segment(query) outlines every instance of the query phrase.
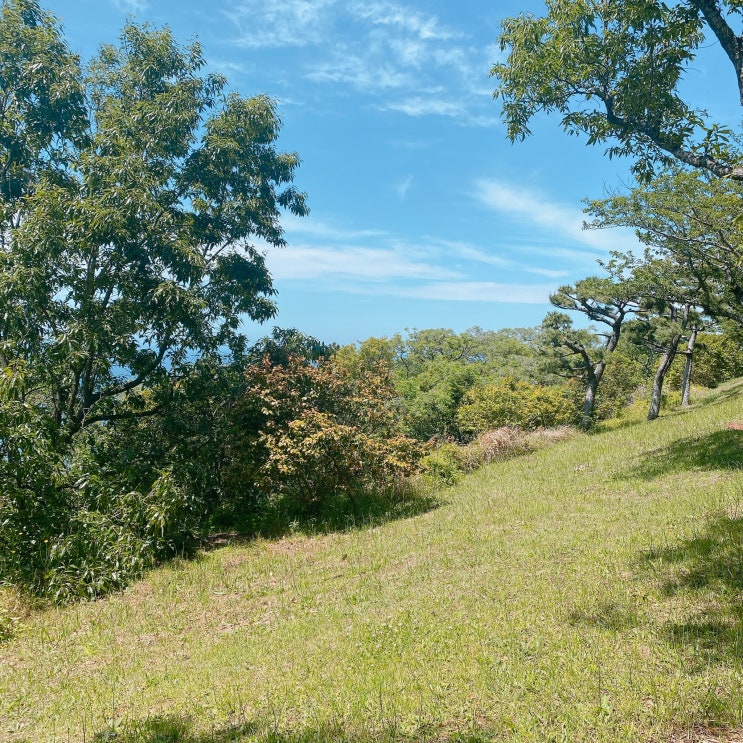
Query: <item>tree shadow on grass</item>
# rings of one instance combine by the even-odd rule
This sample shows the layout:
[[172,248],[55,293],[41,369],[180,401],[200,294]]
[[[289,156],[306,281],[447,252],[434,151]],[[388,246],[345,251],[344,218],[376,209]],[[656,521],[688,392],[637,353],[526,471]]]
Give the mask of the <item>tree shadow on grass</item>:
[[658,448],[647,452],[630,466],[616,476],[620,479],[639,479],[650,480],[670,474],[691,471],[735,470],[743,467],[743,431],[724,429],[699,437],[694,437],[678,440],[667,446]]
[[743,658],[743,604],[740,599],[743,592],[743,514],[717,514],[708,522],[703,532],[677,545],[648,551],[642,558],[643,569],[654,572],[666,597],[687,597],[694,607],[685,620],[668,622],[663,627],[667,640],[673,645],[689,653],[688,669],[693,672],[701,670],[710,663],[739,663]]
[[613,602],[601,602],[586,609],[577,609],[570,613],[568,620],[572,626],[584,626],[617,632],[628,631],[638,626],[640,622],[637,612],[622,606]]
[[436,743],[482,743],[493,740],[492,734],[483,731],[449,732],[443,733],[438,725],[422,726],[412,734],[406,734],[393,722],[372,731],[361,729],[347,729],[343,724],[330,722],[310,729],[287,731],[267,722],[246,722],[228,725],[205,732],[197,732],[189,718],[172,715],[150,717],[142,720],[112,725],[96,733],[92,739],[93,743],[249,743],[331,743],[412,743],[416,741]]
[[440,507],[443,503],[440,495],[431,493],[375,494],[359,494],[352,499],[340,498],[330,501],[315,509],[302,508],[289,498],[250,510],[225,514],[217,523],[222,527],[227,527],[222,531],[213,531],[202,539],[202,549],[213,549],[230,543],[247,542],[256,538],[279,539],[290,534],[301,534],[309,536],[372,528],[394,521],[416,517]]
[[716,389],[712,392],[694,401],[694,406],[705,406],[722,402],[740,395],[743,391],[743,381],[738,380],[732,383],[728,383],[721,387]]

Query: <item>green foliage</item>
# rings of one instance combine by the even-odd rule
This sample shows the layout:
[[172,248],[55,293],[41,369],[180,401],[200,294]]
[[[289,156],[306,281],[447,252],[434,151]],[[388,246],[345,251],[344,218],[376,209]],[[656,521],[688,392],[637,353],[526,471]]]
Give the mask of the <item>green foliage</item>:
[[[152,412],[142,393],[147,388],[159,389],[188,374],[194,356],[227,347],[236,353],[245,342],[237,330],[241,315],[264,321],[274,313],[271,282],[262,254],[248,242],[256,236],[277,247],[284,243],[278,219],[281,209],[306,214],[305,198],[289,185],[299,161],[296,155],[277,152],[274,145],[280,126],[273,101],[263,96],[248,99],[224,94],[225,80],[219,76],[200,72],[205,64],[198,43],[181,48],[167,31],[128,24],[123,29],[120,46],[104,46],[90,65],[90,73],[73,81],[91,114],[84,135],[67,141],[62,153],[38,156],[46,165],[26,185],[25,199],[5,203],[2,231],[5,241],[0,278],[0,311],[5,318],[1,351],[7,360],[25,360],[48,415],[66,439],[97,422]],[[27,34],[30,18],[22,14],[9,19],[15,26],[7,34]],[[30,69],[36,87],[52,96],[42,70]],[[51,18],[41,18],[62,49],[65,45]],[[16,150],[3,143],[0,158],[13,160]],[[34,120],[29,112],[17,126],[32,127]],[[27,105],[41,105],[41,97],[34,95]]]
[[610,355],[597,398],[595,410],[595,416],[597,420],[605,420],[618,416],[625,407],[632,402],[638,389],[646,378],[642,361],[620,349],[615,351]]
[[235,369],[247,347],[238,327],[243,316],[262,321],[274,315],[273,290],[263,255],[251,242],[257,238],[275,247],[284,244],[279,218],[283,210],[306,214],[305,197],[291,185],[299,157],[275,149],[281,124],[271,98],[227,94],[223,77],[207,73],[199,44],[179,45],[168,30],[126,23],[117,46],[104,45],[85,73],[66,45],[56,20],[33,0],[4,0],[0,6],[0,176],[0,497],[0,579],[60,601],[95,596],[122,585],[164,557],[186,548],[203,518],[221,499],[225,408],[237,394]]
[[466,395],[457,413],[457,419],[461,429],[469,435],[504,426],[516,426],[526,429],[534,429],[540,427],[551,427],[575,423],[577,418],[576,406],[568,389],[564,387],[535,385],[507,378],[500,381],[471,389]]
[[731,216],[739,214],[743,187],[739,182],[729,179],[719,179],[676,168],[665,171],[646,185],[632,189],[629,193],[589,202],[587,213],[593,217],[590,227],[602,228],[620,226],[633,228],[646,247],[646,256],[649,262],[664,262],[670,277],[681,276],[681,286],[667,286],[665,293],[670,296],[677,294],[679,288],[692,287],[696,303],[710,316],[718,320],[728,319],[737,324],[743,323],[743,282],[740,269],[743,258],[743,222]]
[[699,337],[692,370],[692,382],[703,387],[713,388],[726,381],[743,376],[743,343],[740,338],[728,333],[702,333]]
[[709,120],[709,115],[683,99],[679,84],[705,38],[706,22],[734,67],[739,89],[743,88],[739,59],[739,39],[729,24],[730,15],[742,12],[738,0],[725,0],[721,3],[686,0],[671,4],[650,0],[626,0],[622,3],[599,0],[551,0],[543,17],[525,13],[502,21],[501,48],[509,52],[506,60],[493,66],[492,74],[499,80],[495,95],[503,101],[503,115],[511,140],[528,137],[530,121],[541,111],[556,111],[561,117],[562,126],[569,134],[586,136],[588,144],[607,144],[608,156],[632,156],[635,174],[645,179],[652,177],[654,165],[677,160],[696,168],[705,168],[718,175],[743,179],[743,171],[737,166],[738,154],[729,130]]
[[246,356],[246,362],[259,364],[267,357],[272,365],[288,365],[290,357],[294,356],[313,362],[328,358],[338,350],[337,344],[327,344],[294,328],[286,329],[275,327],[270,337],[266,337],[260,340],[253,345]]

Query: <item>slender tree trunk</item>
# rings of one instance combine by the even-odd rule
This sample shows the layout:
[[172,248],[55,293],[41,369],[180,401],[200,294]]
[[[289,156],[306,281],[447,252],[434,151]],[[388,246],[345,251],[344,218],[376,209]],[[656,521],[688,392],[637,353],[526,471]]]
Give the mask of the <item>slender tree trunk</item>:
[[666,375],[677,353],[678,342],[681,336],[677,335],[672,341],[666,349],[662,357],[654,378],[651,402],[650,408],[648,413],[647,420],[654,420],[659,416],[661,405],[663,383]]
[[588,430],[592,427],[594,418],[594,410],[597,391],[606,366],[605,362],[600,362],[592,366],[587,365],[587,379],[583,410],[581,420],[581,429]]
[[698,333],[698,329],[694,328],[690,334],[685,355],[686,356],[682,382],[682,396],[681,407],[687,407],[690,405],[690,384],[693,360],[693,354]]
[[599,380],[592,374],[587,381],[583,410],[581,418],[581,428],[584,430],[589,430],[593,422],[593,411],[595,404],[595,398]]

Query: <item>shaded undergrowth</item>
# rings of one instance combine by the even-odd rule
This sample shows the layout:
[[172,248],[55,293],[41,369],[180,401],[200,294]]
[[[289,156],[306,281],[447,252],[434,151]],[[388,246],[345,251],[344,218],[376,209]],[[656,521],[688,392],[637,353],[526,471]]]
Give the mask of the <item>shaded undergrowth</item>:
[[258,538],[279,539],[294,534],[313,536],[370,528],[399,520],[412,518],[438,508],[442,503],[441,493],[418,491],[413,487],[407,488],[403,485],[398,491],[390,493],[362,493],[355,496],[330,500],[315,509],[299,509],[291,499],[278,500],[271,505],[262,508],[243,511],[235,510],[222,514],[212,522],[201,542],[202,548],[209,549],[223,546],[229,543],[244,543]]
[[296,730],[283,730],[271,721],[253,721],[237,723],[203,732],[196,731],[192,722],[188,717],[171,715],[153,717],[109,726],[95,734],[92,739],[93,743],[351,743],[424,743],[485,743],[494,739],[488,731],[451,731],[439,725],[422,725],[413,732],[407,733],[401,730],[394,720],[386,722],[377,729],[369,730],[348,727],[341,722],[328,722],[314,727]]

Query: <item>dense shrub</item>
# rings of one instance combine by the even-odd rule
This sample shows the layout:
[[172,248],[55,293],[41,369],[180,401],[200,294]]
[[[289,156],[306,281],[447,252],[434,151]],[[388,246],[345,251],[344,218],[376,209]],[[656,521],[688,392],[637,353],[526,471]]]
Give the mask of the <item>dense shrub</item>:
[[400,434],[391,406],[394,390],[389,376],[382,368],[359,377],[353,376],[345,366],[337,364],[332,358],[314,363],[293,356],[283,365],[273,366],[268,359],[248,369],[246,390],[233,407],[229,457],[225,480],[227,488],[236,500],[246,493],[264,503],[285,499],[307,510],[317,510],[329,499],[344,497],[353,500],[355,494],[364,491],[383,491],[414,470],[420,453],[415,441]]
[[462,431],[471,435],[484,431],[505,426],[515,426],[527,429],[534,429],[540,427],[550,427],[574,423],[577,415],[575,403],[569,390],[565,387],[536,385],[510,378],[505,378],[497,382],[471,389],[465,396],[457,414],[457,420]]
[[169,469],[157,470],[145,456],[138,459],[133,452],[146,449],[145,440],[153,447],[155,429],[143,420],[93,427],[70,443],[58,438],[39,404],[29,404],[22,373],[7,368],[0,381],[0,582],[16,585],[26,591],[63,603],[79,597],[91,598],[122,587],[159,560],[181,549],[194,531],[197,516],[194,493]]

